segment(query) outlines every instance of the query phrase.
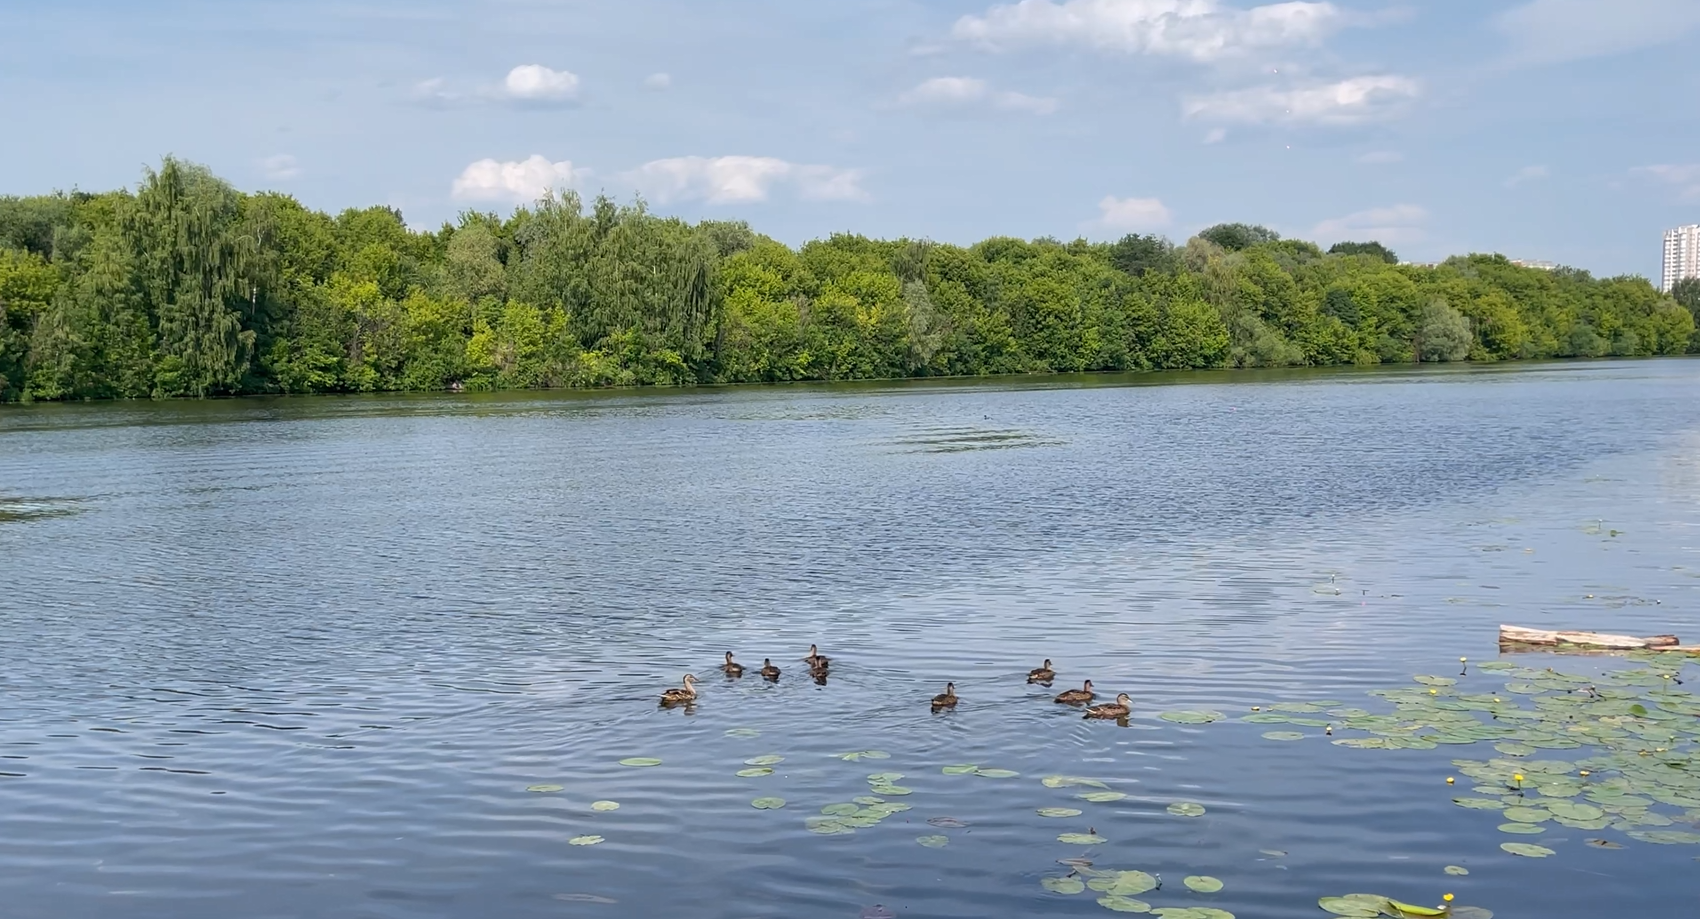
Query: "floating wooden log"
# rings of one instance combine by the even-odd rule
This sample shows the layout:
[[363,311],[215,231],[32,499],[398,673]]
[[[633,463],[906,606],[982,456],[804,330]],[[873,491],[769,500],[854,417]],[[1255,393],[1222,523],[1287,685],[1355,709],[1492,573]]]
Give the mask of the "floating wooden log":
[[1499,641],[1502,646],[1534,646],[1561,649],[1569,648],[1599,650],[1644,650],[1686,653],[1700,653],[1700,646],[1683,646],[1678,637],[1671,635],[1644,637],[1577,631],[1560,631],[1528,628],[1509,625],[1500,625]]

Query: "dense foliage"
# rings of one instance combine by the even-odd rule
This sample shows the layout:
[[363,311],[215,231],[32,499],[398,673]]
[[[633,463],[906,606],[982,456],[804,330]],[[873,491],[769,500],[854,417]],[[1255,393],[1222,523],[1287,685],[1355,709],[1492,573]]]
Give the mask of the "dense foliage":
[[1496,256],[1457,257],[1433,267],[1401,265],[1381,243],[1345,243],[1327,252],[1254,225],[1218,225],[1178,247],[1157,236],[1130,236],[1111,244],[993,238],[969,247],[841,235],[792,249],[734,222],[687,223],[600,198],[587,206],[572,194],[547,198],[508,217],[470,212],[436,232],[411,232],[396,211],[379,206],[328,217],[278,193],[242,194],[198,166],[168,159],[133,191],[0,199],[0,400],[757,382],[921,376],[1673,354],[1695,349],[1700,290],[1690,286],[1665,297],[1641,278],[1596,279],[1581,270],[1527,270]]

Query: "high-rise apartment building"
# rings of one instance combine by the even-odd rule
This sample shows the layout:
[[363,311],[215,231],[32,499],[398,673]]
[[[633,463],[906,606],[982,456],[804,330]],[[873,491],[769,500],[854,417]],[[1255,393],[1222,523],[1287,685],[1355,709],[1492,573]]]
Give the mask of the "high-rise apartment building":
[[1669,292],[1679,280],[1700,277],[1700,225],[1690,225],[1669,230],[1664,234],[1663,267],[1661,291]]

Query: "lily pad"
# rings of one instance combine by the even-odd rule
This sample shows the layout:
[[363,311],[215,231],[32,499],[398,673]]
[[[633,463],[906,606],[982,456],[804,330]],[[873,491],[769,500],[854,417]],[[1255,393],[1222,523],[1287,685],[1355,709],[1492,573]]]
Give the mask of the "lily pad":
[[983,768],[978,768],[974,774],[989,778],[1011,778],[1018,777],[1020,773],[1011,770],[998,768],[989,769]]
[[859,805],[866,806],[880,805],[885,803],[881,797],[871,796],[859,796],[852,799],[853,802]]
[[654,767],[662,764],[662,760],[656,758],[644,757],[631,757],[619,761],[619,765],[630,767]]
[[1502,843],[1500,848],[1510,854],[1532,858],[1545,858],[1557,853],[1553,850],[1539,845],[1524,843]]
[[599,800],[591,804],[591,810],[598,812],[610,812],[619,809],[620,805],[618,802],[607,800]]
[[764,755],[751,758],[744,761],[744,764],[748,766],[772,766],[780,763],[784,761],[785,757],[778,755]]
[[926,822],[930,825],[942,828],[963,828],[969,826],[968,822],[952,817],[944,816],[929,818]]
[[1137,896],[1156,889],[1160,884],[1154,876],[1143,871],[1130,870],[1124,871],[1107,872],[1088,883],[1089,887],[1100,892],[1121,896]]
[[1357,919],[1373,919],[1380,916],[1384,908],[1389,902],[1387,898],[1371,895],[1355,894],[1342,897],[1323,897],[1318,900],[1318,904],[1322,909],[1335,915]]
[[1059,775],[1045,776],[1041,781],[1046,787],[1055,789],[1059,788],[1080,786],[1107,789],[1108,785],[1100,780],[1082,777]]
[[1610,840],[1595,838],[1591,838],[1585,841],[1587,845],[1598,848],[1612,850],[1617,850],[1625,848],[1620,844]]
[[1200,893],[1215,893],[1221,891],[1224,887],[1224,883],[1219,879],[1209,876],[1187,876],[1183,882],[1190,890]]
[[854,814],[860,810],[859,806],[853,803],[833,803],[822,807],[819,813],[830,816],[842,816]]
[[942,767],[942,773],[946,775],[962,775],[975,773],[979,767],[973,764],[961,764]]
[[1669,845],[1682,844],[1700,844],[1700,833],[1684,831],[1650,830],[1629,830],[1627,835],[1636,840],[1648,843]]
[[1169,813],[1177,816],[1192,817],[1202,816],[1207,810],[1204,805],[1193,802],[1178,802],[1170,805],[1167,809]]
[[552,793],[557,793],[565,790],[564,786],[552,784],[540,784],[530,786],[526,789],[528,792],[545,794]]
[[1266,740],[1287,742],[1304,740],[1304,733],[1291,731],[1269,731],[1260,735]]
[[926,835],[917,837],[916,842],[923,847],[936,848],[942,848],[948,845],[949,841],[949,837],[942,835]]
[[591,846],[599,844],[605,841],[605,838],[599,835],[582,835],[569,839],[569,845],[578,846]]
[[1086,888],[1085,882],[1075,877],[1047,877],[1042,879],[1041,884],[1047,890],[1057,894],[1072,895],[1082,893]]
[[1105,843],[1107,839],[1094,833],[1066,833],[1057,836],[1058,842],[1074,845],[1095,845]]
[[872,750],[851,752],[835,755],[840,759],[853,762],[864,759],[881,760],[890,758],[890,754],[884,751]]
[[1540,823],[1552,819],[1552,813],[1542,808],[1513,806],[1505,808],[1504,815],[1509,821],[1523,823]]
[[882,772],[871,774],[867,776],[867,780],[870,785],[890,785],[904,778],[904,774],[895,772]]
[[1209,710],[1182,710],[1162,713],[1159,718],[1165,721],[1182,724],[1206,724],[1223,720],[1227,717],[1221,712]]
[[1453,865],[1449,865],[1444,868],[1444,872],[1448,875],[1453,876],[1466,876],[1470,874],[1469,870],[1461,866]]
[[761,767],[753,767],[740,770],[735,774],[739,777],[761,777],[771,775],[775,771],[771,768],[763,766]]
[[1059,807],[1038,808],[1037,813],[1041,816],[1052,818],[1067,818],[1079,816],[1084,812],[1079,809]]
[[1111,791],[1098,791],[1078,794],[1076,798],[1094,803],[1106,803],[1123,800],[1128,797],[1126,793]]
[[1507,806],[1504,802],[1497,799],[1483,798],[1454,798],[1453,803],[1458,806],[1470,809],[1491,810],[1504,810]]
[[1520,823],[1512,822],[1499,825],[1498,829],[1502,832],[1514,834],[1533,835],[1544,833],[1545,829],[1538,825],[1526,823]]
[[1152,909],[1149,903],[1126,896],[1114,895],[1106,895],[1098,899],[1098,904],[1108,909],[1114,911],[1132,913],[1149,913]]
[[907,787],[892,785],[874,785],[870,789],[874,794],[878,795],[891,797],[906,796],[912,794],[913,790]]
[[786,804],[784,799],[776,797],[762,797],[752,800],[751,805],[757,809],[767,810],[783,808]]

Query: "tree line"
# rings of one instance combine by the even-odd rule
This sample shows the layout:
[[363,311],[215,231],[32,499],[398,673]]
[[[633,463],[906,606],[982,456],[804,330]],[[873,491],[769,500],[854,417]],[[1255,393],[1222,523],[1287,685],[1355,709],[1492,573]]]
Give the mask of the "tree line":
[[433,233],[411,231],[393,208],[374,207],[328,216],[279,193],[244,194],[199,166],[167,158],[132,190],[0,198],[0,401],[192,397],[271,393],[476,390],[832,380],[1029,373],[1473,361],[1670,354],[1699,351],[1700,282],[1686,282],[1668,297],[1639,277],[1596,278],[1583,270],[1522,268],[1497,255],[1458,256],[1434,266],[1403,265],[1378,242],[1341,243],[1326,251],[1259,226],[1217,225],[1178,245],[1155,235],[1130,235],[1114,243],[994,237],[970,246],[840,235],[791,248],[734,221],[689,223],[601,197],[587,203],[571,191],[548,196],[507,216],[469,211]]

